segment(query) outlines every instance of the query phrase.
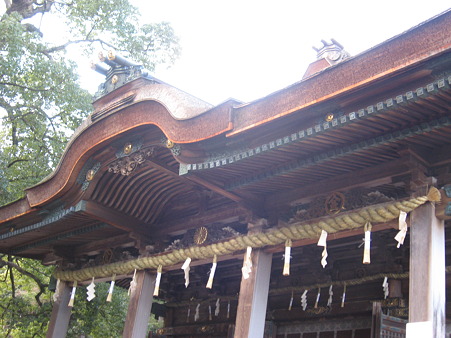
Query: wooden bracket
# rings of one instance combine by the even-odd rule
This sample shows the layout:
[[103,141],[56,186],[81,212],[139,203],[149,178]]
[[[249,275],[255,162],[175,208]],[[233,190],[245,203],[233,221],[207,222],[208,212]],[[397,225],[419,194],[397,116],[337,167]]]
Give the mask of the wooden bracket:
[[435,214],[438,219],[445,220],[450,220],[451,218],[451,184],[446,184],[441,190],[440,188],[441,198],[441,202],[437,204],[435,210]]

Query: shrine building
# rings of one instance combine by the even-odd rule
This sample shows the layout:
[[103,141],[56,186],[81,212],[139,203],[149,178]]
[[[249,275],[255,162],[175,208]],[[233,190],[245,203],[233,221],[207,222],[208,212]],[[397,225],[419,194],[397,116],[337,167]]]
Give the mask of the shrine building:
[[447,11],[358,55],[350,56],[336,40],[323,41],[316,58],[298,82],[249,104],[230,99],[215,107],[150,75],[143,67],[111,52],[94,68],[106,76],[93,101],[94,111],[76,130],[54,172],[37,185],[26,190],[24,198],[0,208],[0,253],[41,260],[44,265],[56,265],[54,277],[58,282],[47,337],[65,337],[69,325],[74,293],[81,286],[105,282],[130,290],[130,299],[123,337],[145,337],[150,315],[164,317],[164,327],[157,333],[164,337],[314,338],[407,337],[450,337],[451,326],[447,327],[451,303],[445,294],[451,291],[451,233],[451,11]]

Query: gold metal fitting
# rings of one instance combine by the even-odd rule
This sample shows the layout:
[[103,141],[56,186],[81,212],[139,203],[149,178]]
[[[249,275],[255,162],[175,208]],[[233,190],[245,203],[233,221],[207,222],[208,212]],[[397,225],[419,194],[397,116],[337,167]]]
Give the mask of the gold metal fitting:
[[128,155],[129,154],[132,152],[133,147],[132,143],[128,142],[124,145],[124,146],[123,150],[124,154]]
[[113,51],[111,50],[109,50],[107,54],[109,60],[115,60],[116,57]]
[[332,113],[330,113],[326,115],[325,120],[327,122],[329,122],[333,120],[334,116],[334,114]]
[[88,181],[92,181],[92,180],[94,177],[96,172],[94,170],[90,169],[86,174],[86,180]]
[[114,75],[111,80],[112,84],[116,84],[117,83],[119,79],[117,75]]
[[175,144],[174,143],[174,142],[168,139],[166,142],[166,147],[169,149],[173,148]]

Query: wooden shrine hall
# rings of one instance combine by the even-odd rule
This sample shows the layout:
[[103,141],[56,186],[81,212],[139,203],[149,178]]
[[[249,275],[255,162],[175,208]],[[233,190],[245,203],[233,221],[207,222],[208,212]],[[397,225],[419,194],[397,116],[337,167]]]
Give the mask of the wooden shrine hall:
[[215,107],[149,75],[142,67],[110,52],[96,68],[106,76],[93,101],[94,111],[75,132],[53,174],[27,191],[24,198],[0,208],[0,252],[41,260],[43,264],[56,266],[54,278],[58,281],[47,337],[64,337],[69,325],[73,294],[79,286],[114,281],[117,287],[130,288],[130,299],[123,337],[145,337],[150,313],[164,317],[164,326],[157,334],[166,337],[269,337],[284,338],[397,337],[450,337],[446,324],[451,302],[445,298],[451,287],[449,257],[451,248],[451,11],[447,11],[358,55],[350,56],[337,41],[323,42],[316,58],[299,82],[251,103],[230,99]]

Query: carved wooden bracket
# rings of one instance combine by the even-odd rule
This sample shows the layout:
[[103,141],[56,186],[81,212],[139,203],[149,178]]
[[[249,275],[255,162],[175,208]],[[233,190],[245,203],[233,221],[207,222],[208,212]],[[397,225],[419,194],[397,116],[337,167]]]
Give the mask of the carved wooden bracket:
[[440,203],[436,205],[435,211],[436,217],[442,220],[450,220],[451,218],[451,184],[448,184],[443,187],[440,191],[441,197],[441,201]]
[[130,175],[138,166],[145,162],[145,160],[153,156],[154,152],[154,148],[148,148],[135,152],[128,156],[119,159],[111,163],[108,167],[108,171],[116,174],[120,174],[126,176]]

